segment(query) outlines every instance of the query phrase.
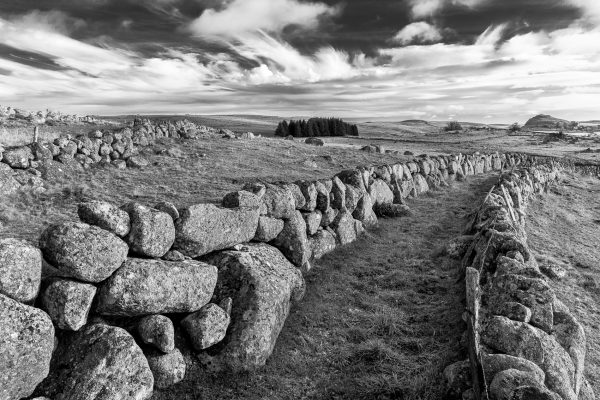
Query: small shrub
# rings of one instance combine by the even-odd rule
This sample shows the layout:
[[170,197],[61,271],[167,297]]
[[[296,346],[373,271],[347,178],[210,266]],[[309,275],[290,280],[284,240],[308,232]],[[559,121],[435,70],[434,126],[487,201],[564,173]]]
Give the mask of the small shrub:
[[515,122],[508,128],[509,132],[513,133],[521,131],[522,127],[516,122]]
[[446,132],[455,131],[462,131],[463,129],[462,125],[459,122],[455,121],[451,121],[446,125],[445,130]]

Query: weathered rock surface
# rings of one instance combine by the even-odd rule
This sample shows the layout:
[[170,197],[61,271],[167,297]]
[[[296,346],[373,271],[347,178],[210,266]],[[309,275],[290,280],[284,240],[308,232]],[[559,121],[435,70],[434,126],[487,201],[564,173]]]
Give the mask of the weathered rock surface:
[[394,195],[387,183],[380,179],[375,179],[371,185],[369,189],[369,193],[371,197],[372,201],[374,207],[384,204],[392,204],[394,199]]
[[149,165],[149,161],[143,157],[138,155],[134,155],[134,156],[129,157],[126,162],[127,163],[127,167],[131,168],[135,168],[139,169],[147,167]]
[[2,154],[2,161],[7,164],[12,168],[17,168],[24,169],[29,167],[30,160],[33,160],[34,158],[33,154],[30,148],[26,146],[23,146],[6,149]]
[[175,221],[180,217],[179,213],[176,207],[173,203],[164,201],[156,204],[155,204],[153,208],[162,212],[166,213],[171,216],[172,220]]
[[57,327],[61,329],[77,331],[85,325],[97,290],[95,286],[88,284],[66,280],[58,280],[51,283],[45,290],[42,299],[44,309],[46,310]]
[[411,212],[409,207],[405,205],[401,204],[384,203],[378,205],[374,207],[374,211],[377,216],[381,218],[397,218],[405,216],[410,215]]
[[198,311],[189,315],[182,320],[181,324],[186,331],[194,348],[199,351],[206,349],[222,341],[226,334],[230,321],[230,317],[228,313],[216,304],[211,303],[204,306]]
[[258,196],[251,192],[244,190],[240,190],[242,191],[232,192],[224,196],[222,202],[222,206],[228,208],[236,208],[240,207],[253,208],[260,208],[261,204],[261,200]]
[[310,248],[308,243],[307,230],[306,224],[300,211],[295,211],[291,218],[285,221],[283,230],[272,243],[298,268],[305,268],[310,259]]
[[169,251],[175,240],[175,228],[172,217],[168,214],[164,212],[144,206],[138,203],[130,203],[122,207],[129,215],[131,223],[131,228],[126,240],[130,247],[132,252],[142,256],[159,258],[163,256]]
[[144,343],[152,345],[163,353],[171,353],[175,348],[175,332],[173,322],[168,317],[161,315],[150,315],[141,319],[138,324],[137,329],[139,336]]
[[257,228],[254,239],[256,241],[265,242],[269,242],[273,240],[280,234],[284,227],[284,221],[280,219],[277,219],[264,216],[260,216],[259,219]]
[[565,350],[558,344],[554,338],[542,330],[522,322],[512,321],[506,317],[494,316],[488,322],[482,331],[482,339],[485,344],[504,353],[529,360],[538,365],[546,374],[545,383],[547,387],[567,400],[578,400],[574,390],[575,386],[574,378],[575,368],[571,359]]
[[355,225],[355,221],[351,214],[347,211],[340,213],[332,225],[335,232],[338,240],[341,245],[346,245],[351,243],[356,240],[357,236]]
[[195,312],[208,303],[212,295],[216,284],[217,272],[216,267],[201,262],[189,260],[178,262],[171,262],[160,260],[134,259],[128,259],[120,269],[105,282],[100,287],[97,312],[104,315],[141,316],[155,314]]
[[50,362],[54,346],[54,328],[50,319],[43,311],[20,303],[1,294],[0,295],[0,398],[9,400],[23,398],[31,395],[36,387],[49,374]]
[[300,189],[305,199],[305,203],[301,210],[305,211],[310,212],[314,211],[317,205],[317,190],[314,182],[304,181],[298,181],[296,183]]
[[312,251],[312,255],[314,259],[320,259],[326,254],[332,251],[336,248],[336,236],[327,230],[323,229],[315,234],[315,235],[309,238],[309,244]]
[[149,350],[145,352],[146,357],[154,378],[154,387],[161,389],[166,389],[183,380],[186,372],[186,364],[183,356],[179,349],[174,349],[173,351],[167,354],[162,353],[153,350]]
[[485,373],[486,382],[488,386],[491,385],[493,379],[499,372],[510,369],[522,371],[534,376],[535,380],[542,383],[545,379],[545,374],[540,367],[533,362],[523,358],[502,354],[487,354],[482,356],[482,363]]
[[[285,188],[271,184],[259,185],[265,188],[264,193],[262,193],[261,200],[264,205],[264,215],[273,218],[280,218],[284,219],[292,217],[295,212],[295,198],[291,191]],[[256,185],[246,185],[243,189],[256,193]]]
[[238,371],[256,369],[264,364],[273,351],[276,341],[290,309],[290,303],[301,300],[305,290],[304,280],[300,272],[275,248],[265,244],[249,244],[241,251],[228,250],[208,257],[207,261],[219,267],[219,283],[216,292],[218,298],[232,297],[233,303],[230,326],[225,340],[207,350],[203,355],[202,361],[212,364],[216,368]]
[[373,209],[372,201],[370,195],[364,195],[359,201],[356,208],[352,214],[353,218],[357,220],[362,222],[364,226],[374,226],[377,222],[377,217]]
[[108,278],[113,272],[119,268],[126,259],[129,248],[126,243],[112,233],[98,227],[80,223],[64,223],[49,226],[42,234],[40,241],[40,247],[46,260],[62,272],[70,276],[86,282],[100,282]]
[[314,211],[314,212],[302,214],[305,221],[307,229],[307,234],[312,235],[316,234],[321,224],[322,218],[322,213],[318,210]]
[[489,391],[492,397],[499,400],[512,400],[512,395],[513,391],[520,387],[526,386],[539,387],[543,385],[543,382],[538,380],[536,376],[530,373],[513,369],[510,369],[500,372],[494,377],[489,387]]
[[127,212],[110,203],[101,201],[89,201],[80,204],[78,208],[78,215],[81,220],[82,221],[91,225],[94,225],[114,233],[118,236],[123,237],[129,233],[130,229],[130,218]]
[[0,240],[0,293],[21,302],[28,302],[34,300],[37,296],[40,287],[42,267],[42,256],[40,250],[34,247],[25,241],[10,238]]
[[176,238],[174,247],[186,255],[192,257],[198,257],[216,250],[224,249],[240,243],[249,242],[256,234],[259,218],[259,209],[246,208],[232,209],[220,208],[211,204],[199,204],[181,210],[181,215],[176,224]]
[[103,324],[94,324],[86,327],[80,331],[63,337],[53,358],[51,372],[40,388],[40,392],[56,400],[128,400],[132,399],[141,400],[149,399],[153,392],[154,379],[146,358],[134,339],[123,329]]

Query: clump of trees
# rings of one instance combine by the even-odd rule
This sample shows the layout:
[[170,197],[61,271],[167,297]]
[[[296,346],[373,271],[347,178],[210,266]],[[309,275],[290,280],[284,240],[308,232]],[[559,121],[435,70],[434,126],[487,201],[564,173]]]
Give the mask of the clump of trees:
[[312,118],[308,120],[301,120],[297,121],[293,120],[280,122],[275,132],[276,136],[286,137],[290,135],[294,137],[308,137],[331,136],[359,136],[358,127],[355,125],[347,123],[337,118]]
[[446,133],[447,132],[458,131],[462,131],[463,129],[462,125],[459,122],[455,121],[449,121],[445,128]]

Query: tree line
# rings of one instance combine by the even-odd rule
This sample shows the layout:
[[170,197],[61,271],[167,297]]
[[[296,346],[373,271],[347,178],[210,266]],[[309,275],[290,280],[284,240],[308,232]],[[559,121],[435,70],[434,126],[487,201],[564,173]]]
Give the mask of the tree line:
[[359,136],[357,125],[347,123],[338,118],[312,118],[308,120],[297,120],[299,121],[290,120],[289,123],[285,120],[279,123],[275,133],[276,136],[286,137],[290,135],[294,137],[308,137],[331,136]]

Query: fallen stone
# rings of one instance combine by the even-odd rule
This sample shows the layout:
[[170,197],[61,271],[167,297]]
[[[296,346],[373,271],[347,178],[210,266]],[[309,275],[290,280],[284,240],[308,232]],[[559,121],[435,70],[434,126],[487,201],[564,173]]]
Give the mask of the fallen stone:
[[97,290],[95,286],[88,284],[66,280],[58,280],[51,283],[45,290],[42,299],[43,306],[56,326],[60,329],[76,331],[82,328],[87,322],[88,316]]
[[184,379],[186,371],[186,364],[183,356],[179,349],[175,349],[167,354],[161,353],[151,349],[144,352],[149,366],[154,378],[154,387],[161,389],[166,389],[178,383]]
[[374,207],[374,211],[378,218],[397,218],[409,215],[411,214],[410,208],[408,206],[401,204],[383,203]]
[[292,217],[284,222],[284,228],[273,242],[273,243],[295,266],[301,269],[307,269],[307,266],[310,259],[310,250],[308,242],[306,224],[300,211],[296,211]]
[[299,301],[304,296],[305,286],[301,273],[275,248],[265,244],[248,244],[243,251],[228,250],[208,257],[207,261],[219,267],[219,278],[216,293],[218,298],[232,297],[234,305],[227,335],[223,341],[209,349],[199,357],[204,363],[210,364],[217,369],[226,369],[236,371],[254,370],[264,365],[272,352],[279,334],[289,312],[291,303]]
[[54,355],[50,375],[43,383],[39,391],[55,400],[128,400],[133,399],[144,400],[149,399],[153,392],[154,379],[146,358],[134,339],[123,329],[103,324],[94,324],[62,338]]
[[257,229],[253,240],[261,242],[269,242],[273,240],[280,234],[284,227],[284,221],[280,219],[277,219],[264,216],[260,216],[259,219]]
[[176,222],[176,237],[174,247],[184,254],[190,257],[198,257],[216,250],[224,249],[253,239],[257,230],[259,218],[259,209],[244,208],[232,209],[220,208],[211,204],[198,204],[181,210],[181,216]]
[[112,233],[95,226],[91,226],[83,223],[63,223],[50,226],[43,232],[40,241],[40,247],[46,260],[58,269],[69,276],[83,281],[96,283],[105,280],[117,270],[125,260],[129,249],[126,243]]
[[40,250],[34,247],[25,241],[9,238],[7,239],[0,239],[0,293],[20,302],[29,302],[34,300],[37,296],[40,288],[42,267],[42,256]]
[[49,373],[50,363],[54,346],[54,328],[48,315],[39,309],[22,304],[10,298],[0,294],[0,398],[9,400],[25,398],[31,395],[37,386]]
[[230,317],[228,313],[220,307],[212,303],[204,306],[198,311],[189,315],[182,320],[181,324],[187,333],[191,341],[193,348],[199,351],[206,349],[222,341],[226,335],[227,329],[230,323]]
[[320,147],[324,146],[324,141],[318,138],[314,137],[310,137],[305,140],[305,143],[311,145]]
[[157,349],[164,353],[169,353],[175,350],[175,334],[173,322],[168,317],[161,315],[149,315],[140,320],[137,326],[137,331],[141,340],[145,343],[153,346]]
[[208,303],[212,295],[216,284],[217,272],[215,267],[201,262],[189,260],[178,262],[171,262],[159,260],[137,259],[128,259],[120,269],[100,286],[97,311],[103,315],[126,316],[140,316],[156,314],[195,312]]
[[126,236],[130,230],[130,218],[127,212],[110,203],[101,201],[89,201],[78,204],[78,215],[82,222],[97,226],[101,228],[109,231],[121,237]]
[[132,252],[138,255],[157,258],[164,256],[169,251],[175,240],[175,228],[173,220],[169,214],[132,202],[121,207],[128,213],[131,223],[131,228],[126,240]]
[[149,161],[143,157],[138,155],[134,155],[130,157],[129,157],[126,162],[127,167],[132,168],[141,169],[146,167],[149,165]]

